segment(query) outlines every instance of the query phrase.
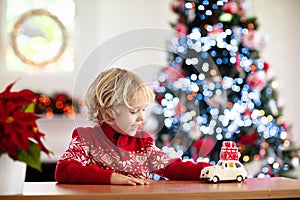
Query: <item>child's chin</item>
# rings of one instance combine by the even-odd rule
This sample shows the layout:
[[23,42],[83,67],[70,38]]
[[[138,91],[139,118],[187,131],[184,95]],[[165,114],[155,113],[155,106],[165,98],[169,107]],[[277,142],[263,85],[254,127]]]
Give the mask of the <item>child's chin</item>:
[[138,130],[132,130],[130,131],[126,131],[125,134],[132,137],[136,135],[137,131]]
[[127,133],[127,135],[132,137],[136,135],[136,131],[134,132]]

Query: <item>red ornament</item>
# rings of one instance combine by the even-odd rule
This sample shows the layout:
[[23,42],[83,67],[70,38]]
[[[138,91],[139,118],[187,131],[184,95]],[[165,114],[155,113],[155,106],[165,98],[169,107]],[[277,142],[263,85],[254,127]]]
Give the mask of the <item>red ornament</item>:
[[237,13],[239,8],[237,3],[233,1],[230,1],[226,3],[223,7],[223,9],[222,7],[223,12],[232,14],[236,14]]
[[249,116],[251,120],[251,118],[252,110],[248,108],[244,110],[246,111],[243,112],[243,116]]
[[282,125],[285,130],[289,129],[289,124],[285,122],[282,124]]
[[257,132],[254,132],[248,135],[241,135],[238,141],[238,144],[243,145],[245,145],[250,146],[256,144],[256,139],[257,141],[258,136]]
[[180,22],[174,27],[174,29],[176,33],[177,38],[181,38],[187,35],[188,33],[188,29],[186,25],[184,23]]
[[251,88],[252,89],[260,91],[265,87],[267,81],[266,74],[263,70],[259,70],[261,71],[257,71],[253,73],[249,74],[246,81],[247,83]]
[[162,96],[157,96],[156,100],[160,105],[163,98]]
[[270,67],[269,63],[265,62],[264,65],[264,70],[267,71],[268,71]]

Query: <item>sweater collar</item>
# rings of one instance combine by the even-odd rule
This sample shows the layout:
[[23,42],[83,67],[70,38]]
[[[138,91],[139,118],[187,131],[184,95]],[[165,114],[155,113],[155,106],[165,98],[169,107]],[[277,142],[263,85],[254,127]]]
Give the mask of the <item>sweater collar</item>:
[[118,139],[121,134],[117,132],[106,123],[102,123],[104,124],[101,124],[101,127],[104,133],[111,142],[116,143]]

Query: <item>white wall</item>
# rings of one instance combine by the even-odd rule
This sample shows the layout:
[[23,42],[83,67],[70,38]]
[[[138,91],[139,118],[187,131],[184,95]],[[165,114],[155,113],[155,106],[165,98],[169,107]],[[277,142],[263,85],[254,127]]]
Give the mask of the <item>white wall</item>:
[[[170,0],[153,0],[149,1],[143,0],[128,0],[124,1],[120,0],[113,1],[103,0],[93,0],[94,4],[92,8],[96,10],[95,14],[87,8],[89,15],[87,15],[91,27],[86,32],[89,37],[79,36],[84,38],[87,42],[91,42],[92,47],[89,52],[89,56],[96,52],[97,56],[92,61],[87,64],[85,59],[92,60],[91,57],[86,57],[82,60],[79,78],[84,76],[91,81],[97,73],[107,67],[104,60],[112,57],[110,65],[117,65],[129,67],[131,69],[140,67],[147,68],[147,72],[143,75],[149,77],[159,73],[158,72],[162,66],[166,65],[167,58],[165,53],[146,49],[141,46],[138,46],[134,49],[127,49],[123,46],[129,46],[135,43],[139,43],[141,38],[126,38],[116,45],[116,41],[119,40],[122,35],[124,36],[128,31],[133,31],[148,28],[156,28],[164,30],[172,30],[168,23],[174,20],[176,16],[169,10],[169,4]],[[143,38],[144,39],[155,43],[157,39],[162,41],[160,45],[167,48],[167,42],[161,38],[155,38],[155,35],[144,33]],[[82,93],[83,88],[87,87],[87,83],[77,79],[76,84],[80,85],[81,89],[75,88],[75,93],[79,95]],[[90,37],[88,32],[97,33],[96,37]],[[107,51],[102,54],[100,52],[104,45]],[[87,5],[81,0],[77,2],[83,6]],[[79,18],[80,14],[81,5],[79,5],[78,8]],[[155,62],[155,67],[151,67],[149,66]],[[124,49],[125,53],[120,49]]]

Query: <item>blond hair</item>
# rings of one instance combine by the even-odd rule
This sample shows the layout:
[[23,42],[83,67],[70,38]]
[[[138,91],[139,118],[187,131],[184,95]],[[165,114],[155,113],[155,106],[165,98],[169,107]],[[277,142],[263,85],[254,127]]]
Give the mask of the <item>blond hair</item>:
[[129,109],[136,105],[130,105],[130,102],[133,97],[138,95],[139,99],[139,104],[148,104],[154,100],[154,94],[150,87],[146,85],[140,77],[130,71],[124,69],[116,68],[112,68],[99,74],[97,78],[92,82],[88,89],[86,94],[85,103],[88,109],[89,120],[96,123],[100,124],[105,121],[106,123],[112,118],[118,114],[116,109],[114,109],[114,106],[122,105],[125,104]]

